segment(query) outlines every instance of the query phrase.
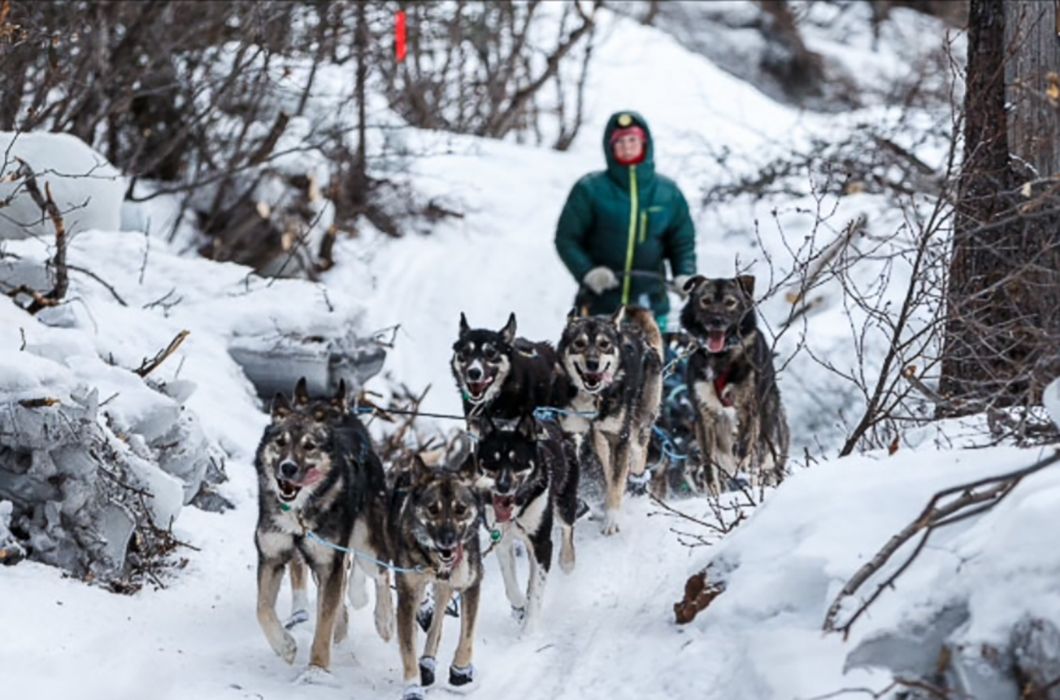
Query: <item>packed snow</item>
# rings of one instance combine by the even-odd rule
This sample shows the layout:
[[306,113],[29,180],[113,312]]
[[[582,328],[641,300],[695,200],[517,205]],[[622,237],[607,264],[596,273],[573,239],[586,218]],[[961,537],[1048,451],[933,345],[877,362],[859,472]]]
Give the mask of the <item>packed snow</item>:
[[[177,221],[172,198],[122,206],[110,179],[90,198],[68,258],[114,286],[74,271],[67,303],[32,317],[0,298],[0,397],[11,400],[97,391],[114,432],[152,438],[182,409],[193,415],[209,453],[225,458],[228,481],[216,487],[235,509],[219,514],[188,507],[179,480],[170,484],[169,518],[186,562],[162,582],[130,596],[113,594],[34,561],[0,568],[2,695],[17,698],[280,698],[398,698],[401,691],[399,650],[376,637],[368,608],[351,614],[351,636],[333,656],[332,676],[309,685],[298,681],[308,657],[311,624],[295,627],[299,655],[291,667],[271,652],[256,622],[254,449],[269,417],[231,351],[288,334],[370,333],[400,323],[383,375],[368,386],[384,392],[387,377],[419,390],[430,385],[425,411],[460,412],[447,363],[461,311],[477,326],[500,326],[513,310],[524,337],[556,340],[576,288],[551,247],[554,225],[568,190],[581,173],[602,167],[599,133],[612,111],[636,107],[653,125],[658,171],[675,178],[693,203],[708,186],[823,136],[895,117],[883,101],[841,114],[805,113],[775,101],[664,32],[607,13],[602,22],[587,94],[586,124],[569,152],[412,129],[402,131],[402,149],[434,155],[403,163],[417,197],[438,199],[463,214],[396,241],[369,228],[335,246],[336,265],[319,283],[259,277],[244,267],[198,259],[191,228],[169,235]],[[480,697],[609,699],[702,698],[810,698],[853,687],[884,688],[897,671],[883,659],[854,649],[922,627],[953,606],[961,611],[948,642],[1005,646],[1013,623],[1029,615],[1060,625],[1055,589],[1060,559],[1050,539],[1060,494],[1060,472],[1045,470],[1026,479],[995,510],[939,532],[914,565],[855,627],[849,640],[820,632],[826,610],[847,579],[942,488],[1031,464],[1049,453],[1011,447],[937,449],[933,430],[910,433],[896,454],[874,453],[829,460],[848,425],[821,407],[850,400],[820,368],[800,355],[780,377],[797,455],[808,447],[819,457],[756,505],[742,507],[749,519],[723,538],[664,512],[645,498],[627,500],[620,534],[606,539],[592,520],[577,524],[577,568],[568,577],[555,566],[548,582],[540,631],[524,638],[511,618],[495,563],[488,561],[475,655]],[[738,264],[765,279],[785,265],[786,243],[811,234],[813,199],[797,197],[695,209],[700,272],[730,277]],[[919,14],[896,10],[875,52],[866,27],[808,33],[808,42],[852,74],[891,77],[927,31]],[[47,288],[48,222],[33,237],[0,247],[0,277]],[[38,170],[54,170],[53,191],[97,185],[57,176],[85,166],[118,177],[82,144],[57,152],[54,141],[24,156]],[[708,566],[724,578],[726,589],[692,624],[675,626],[672,609],[687,576]],[[824,226],[830,236],[863,211],[875,231],[893,231],[902,220],[879,195],[855,194],[839,199]],[[844,306],[836,299],[806,323],[821,356],[852,363]],[[191,334],[146,382],[131,373],[185,329]],[[713,519],[705,499],[687,498],[673,504],[695,518]],[[762,317],[776,325],[789,311],[779,295],[763,302]],[[455,646],[457,623],[449,619],[438,663],[448,663]],[[687,547],[679,531],[702,534],[712,545]],[[0,546],[4,545],[11,509],[0,502]],[[938,164],[945,154],[930,142],[919,155]],[[1060,414],[1060,385],[1046,391],[1050,410]],[[777,347],[782,357],[793,352],[799,339],[788,335]],[[328,90],[323,87],[315,109],[329,111]],[[715,156],[724,148],[732,153],[725,171]],[[85,198],[63,190],[61,207]],[[281,595],[280,617],[289,612],[289,596]],[[24,134],[16,143],[49,143]],[[393,136],[374,132],[376,145]]]

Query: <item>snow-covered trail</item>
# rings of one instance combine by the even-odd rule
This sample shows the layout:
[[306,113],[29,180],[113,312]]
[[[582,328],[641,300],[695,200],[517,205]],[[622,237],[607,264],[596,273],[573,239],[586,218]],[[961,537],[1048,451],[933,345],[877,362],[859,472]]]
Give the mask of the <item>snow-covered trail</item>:
[[[0,658],[5,661],[4,685],[7,697],[142,698],[147,688],[155,698],[395,698],[400,696],[400,660],[396,642],[385,644],[375,634],[369,609],[353,612],[350,638],[336,648],[333,658],[334,687],[297,684],[296,678],[307,661],[312,623],[295,628],[300,654],[292,667],[271,652],[255,620],[255,554],[252,537],[256,513],[255,488],[249,465],[232,465],[233,479],[229,492],[240,495],[236,510],[222,516],[188,509],[174,531],[200,551],[181,550],[190,562],[166,590],[146,589],[133,596],[116,595],[64,578],[58,570],[27,562],[1,572],[0,583],[4,628],[20,631],[0,637]],[[610,539],[599,534],[596,521],[581,521],[576,532],[578,566],[569,577],[556,568],[549,579],[539,632],[523,638],[510,612],[494,557],[487,560],[475,658],[481,681],[476,697],[615,698],[681,696],[661,691],[657,659],[676,657],[687,639],[672,622],[671,604],[679,597],[694,554],[675,540],[667,518],[649,516],[656,509],[644,499],[629,501],[623,531]],[[448,618],[439,659],[440,669],[450,662],[458,634],[459,621]],[[282,616],[290,609],[286,586],[278,605]],[[32,602],[20,607],[20,596]]]

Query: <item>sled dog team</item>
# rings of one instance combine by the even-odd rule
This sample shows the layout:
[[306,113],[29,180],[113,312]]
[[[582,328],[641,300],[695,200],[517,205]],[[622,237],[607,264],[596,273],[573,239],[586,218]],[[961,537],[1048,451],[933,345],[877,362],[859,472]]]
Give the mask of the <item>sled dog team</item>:
[[[583,317],[571,312],[557,347],[517,337],[514,313],[500,331],[472,328],[462,313],[450,366],[463,399],[467,430],[441,454],[418,455],[386,472],[361,421],[349,409],[344,384],[333,397],[309,397],[303,378],[290,397],[277,395],[255,459],[259,488],[257,617],[269,644],[289,664],[296,658],[296,643],[287,628],[308,619],[307,566],[317,584],[316,620],[307,673],[328,670],[332,644],[346,637],[349,618],[343,595],[355,609],[367,605],[366,576],[375,584],[375,630],[387,642],[397,633],[403,668],[403,700],[419,699],[436,681],[436,660],[447,603],[458,594],[461,601],[459,642],[447,676],[453,690],[469,690],[477,679],[472,660],[484,557],[494,549],[514,617],[529,631],[538,624],[545,584],[552,563],[555,525],[559,525],[559,565],[568,574],[575,566],[574,524],[579,514],[579,477],[598,465],[604,481],[602,532],[616,534],[628,478],[645,475],[652,430],[661,408],[664,362],[662,337],[650,311],[625,306],[612,315]],[[741,470],[755,483],[780,481],[787,457],[788,435],[768,342],[756,328],[753,276],[711,280],[697,275],[686,283],[681,323],[693,339],[685,380],[696,411],[695,432],[699,453],[693,481],[715,495]],[[285,571],[290,573],[294,612],[285,625],[276,614],[276,601]],[[529,581],[522,587],[516,577],[516,545],[527,551]],[[435,614],[420,614],[428,584],[432,587]],[[421,657],[416,652],[417,618],[428,633]],[[391,571],[398,591],[396,614],[391,593]],[[482,527],[488,534],[486,550],[480,540]]]

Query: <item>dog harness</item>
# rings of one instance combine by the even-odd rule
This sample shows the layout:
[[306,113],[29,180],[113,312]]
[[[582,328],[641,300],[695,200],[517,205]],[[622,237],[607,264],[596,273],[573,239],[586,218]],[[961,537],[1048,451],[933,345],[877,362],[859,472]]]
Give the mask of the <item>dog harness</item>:
[[725,408],[733,407],[734,403],[730,397],[726,396],[724,392],[731,374],[732,368],[730,367],[713,379],[713,384],[714,388],[720,402]]

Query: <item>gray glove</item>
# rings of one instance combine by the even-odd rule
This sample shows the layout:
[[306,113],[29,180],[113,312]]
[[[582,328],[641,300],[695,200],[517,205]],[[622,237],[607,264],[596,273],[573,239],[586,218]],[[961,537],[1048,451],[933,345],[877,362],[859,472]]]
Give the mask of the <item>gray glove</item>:
[[620,285],[615,273],[610,269],[601,265],[590,270],[584,277],[582,281],[584,285],[590,289],[595,294],[599,295],[608,290],[616,288]]
[[678,275],[673,278],[672,285],[675,290],[681,298],[686,298],[688,295],[685,290],[685,286],[692,277],[692,275]]

